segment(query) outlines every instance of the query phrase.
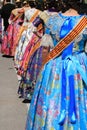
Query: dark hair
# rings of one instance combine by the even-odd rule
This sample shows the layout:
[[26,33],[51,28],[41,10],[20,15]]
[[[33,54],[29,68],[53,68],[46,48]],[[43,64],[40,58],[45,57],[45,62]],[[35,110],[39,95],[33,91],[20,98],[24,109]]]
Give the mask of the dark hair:
[[17,2],[15,3],[16,7],[17,8],[21,8],[22,6],[22,2]]
[[54,11],[58,12],[59,10],[58,6],[58,2],[55,0],[50,0],[52,1],[48,1],[44,2],[44,10],[48,10],[54,12]]
[[78,11],[79,14],[80,10],[80,1],[78,0],[63,0],[63,3],[65,7],[65,10],[67,10],[71,8],[72,8]]
[[36,2],[34,1],[30,1],[28,2],[31,8],[36,8]]
[[10,0],[6,0],[6,2],[10,2]]
[[87,16],[87,4],[83,3],[80,3],[80,14],[86,14]]
[[55,11],[57,12],[62,11],[63,12],[67,10],[66,7],[65,1],[64,3],[63,0],[46,0],[46,2],[44,2],[44,6],[45,8],[44,9]]
[[36,8],[42,11],[44,11],[44,2],[42,1],[43,2],[37,1],[36,2]]

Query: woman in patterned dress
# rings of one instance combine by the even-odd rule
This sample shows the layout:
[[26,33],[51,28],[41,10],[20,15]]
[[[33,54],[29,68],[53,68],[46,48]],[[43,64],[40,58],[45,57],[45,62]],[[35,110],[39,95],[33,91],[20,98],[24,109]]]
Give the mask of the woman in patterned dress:
[[[47,30],[45,30],[43,22],[38,16],[33,23],[37,28],[36,32],[34,32],[34,33],[26,48],[25,52],[22,59],[23,59],[22,62],[21,66],[18,70],[19,73],[21,73],[22,71],[23,75],[22,73],[22,78],[20,83],[19,90],[22,90],[21,91],[22,93],[21,94],[24,99],[23,103],[24,102],[30,102],[32,97],[36,81],[39,73],[41,69],[42,63],[44,59],[47,55],[50,49],[51,48],[53,47],[52,40],[49,35],[44,35],[44,31],[46,33],[48,33]],[[49,8],[46,10],[45,11],[49,16],[52,15],[58,14],[57,13],[56,8],[58,7],[56,5],[56,7],[51,4],[50,9],[53,7],[55,8],[55,10],[51,10],[51,11],[48,10]],[[32,49],[34,49],[38,44],[39,42],[40,44],[40,46],[32,53],[31,54]],[[45,41],[45,39],[48,43],[47,45]],[[20,92],[20,91],[17,91],[19,92]]]
[[[60,53],[61,54],[50,60],[43,66],[42,71],[41,71],[37,80],[34,92],[30,106],[28,113],[26,124],[26,130],[84,130],[82,129],[87,130],[87,57],[85,54],[84,56],[84,60],[82,54],[82,50],[84,50],[84,44],[86,39],[87,41],[87,19],[85,15],[86,21],[86,26],[79,34],[74,40]],[[40,16],[44,21],[46,25],[46,26],[49,30],[54,42],[54,46],[57,46],[60,40],[62,40],[74,28],[82,18],[84,16],[79,14],[79,7],[78,0],[65,0],[63,4],[63,2],[61,2],[65,10],[65,11],[61,13],[61,12],[56,15],[57,16],[51,16],[49,19],[43,12]],[[77,30],[75,34],[77,34]],[[72,38],[71,36],[70,39]]]

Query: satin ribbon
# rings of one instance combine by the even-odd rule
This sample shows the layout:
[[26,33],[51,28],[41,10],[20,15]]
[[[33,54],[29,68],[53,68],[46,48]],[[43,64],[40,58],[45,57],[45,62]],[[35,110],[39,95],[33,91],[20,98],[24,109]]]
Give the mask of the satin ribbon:
[[69,82],[70,96],[70,101],[68,111],[69,111],[68,115],[69,114],[70,121],[72,124],[76,123],[76,114],[75,101],[75,97],[74,84],[74,76],[72,75],[70,76],[69,77]]
[[59,120],[58,124],[59,123],[61,125],[63,125],[64,122],[66,117],[66,75],[64,67],[64,63],[63,65],[62,72],[62,88],[61,93],[62,93],[61,97],[62,95],[61,99],[62,103],[61,101],[61,112]]
[[85,84],[87,85],[87,73],[86,75],[85,71],[81,66],[78,60],[73,56],[69,56],[65,58],[63,62],[62,75],[62,97],[61,102],[62,100],[61,105],[61,110],[59,120],[58,124],[59,123],[61,125],[63,125],[66,117],[66,75],[68,78],[69,83],[69,87],[70,93],[69,93],[70,95],[70,100],[68,108],[68,114],[70,121],[72,124],[76,123],[76,114],[75,101],[75,97],[74,82],[74,74],[75,74],[79,73],[81,76]]

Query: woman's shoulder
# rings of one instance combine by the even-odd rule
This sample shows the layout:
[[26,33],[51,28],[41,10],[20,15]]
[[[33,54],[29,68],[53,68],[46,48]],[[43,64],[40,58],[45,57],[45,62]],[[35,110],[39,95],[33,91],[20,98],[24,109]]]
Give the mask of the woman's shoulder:
[[13,9],[11,13],[16,16],[18,13],[18,11],[19,13],[22,8],[15,8],[17,9]]

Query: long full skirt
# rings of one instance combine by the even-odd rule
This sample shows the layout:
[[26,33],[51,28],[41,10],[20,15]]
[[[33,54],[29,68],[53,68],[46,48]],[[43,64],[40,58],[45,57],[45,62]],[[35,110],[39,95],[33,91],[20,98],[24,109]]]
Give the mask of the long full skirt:
[[27,118],[26,126],[26,130],[87,130],[87,82],[86,78],[87,68],[87,56],[83,53],[80,54],[76,56],[72,56],[66,57],[63,61],[61,57],[61,56],[54,59],[49,62],[45,65],[43,69],[39,75],[35,88],[30,107]]

